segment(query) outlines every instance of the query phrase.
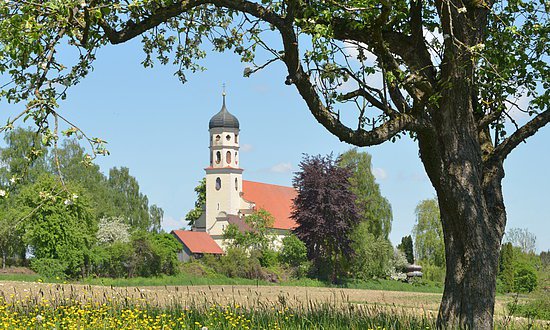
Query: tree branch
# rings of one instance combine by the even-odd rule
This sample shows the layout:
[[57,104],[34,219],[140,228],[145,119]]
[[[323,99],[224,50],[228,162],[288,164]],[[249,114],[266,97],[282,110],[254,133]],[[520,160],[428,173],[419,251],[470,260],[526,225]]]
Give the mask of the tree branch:
[[189,10],[202,5],[211,4],[217,7],[222,7],[237,10],[241,12],[249,14],[276,26],[281,26],[283,23],[283,19],[272,11],[258,4],[244,0],[188,0],[175,3],[169,6],[160,8],[151,15],[143,20],[137,23],[130,21],[127,22],[125,27],[121,31],[117,31],[107,24],[104,20],[100,20],[100,25],[111,43],[116,44],[125,42],[139,35],[148,30],[166,22],[168,19],[173,18]]
[[495,148],[489,160],[490,161],[497,161],[502,162],[507,157],[510,152],[514,149],[522,142],[536,133],[539,129],[543,127],[550,122],[550,110],[545,110],[516,131]]

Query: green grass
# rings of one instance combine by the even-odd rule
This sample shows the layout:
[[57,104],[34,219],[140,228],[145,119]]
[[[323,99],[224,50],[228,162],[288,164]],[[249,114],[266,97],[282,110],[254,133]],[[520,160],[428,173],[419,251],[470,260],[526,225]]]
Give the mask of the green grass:
[[42,278],[40,275],[36,274],[0,274],[0,281],[14,281],[31,282],[35,282]]
[[[123,287],[148,286],[176,286],[199,285],[248,285],[271,286],[275,285],[282,286],[323,287],[377,290],[417,292],[436,293],[442,293],[442,285],[435,283],[411,284],[402,282],[382,279],[369,281],[347,281],[338,285],[333,285],[329,283],[314,279],[305,278],[301,279],[296,279],[274,283],[266,281],[240,278],[230,278],[217,274],[212,274],[201,276],[182,273],[174,276],[165,276],[145,278],[141,277],[131,278],[93,278],[91,277],[75,281],[68,281],[76,284],[80,283],[84,284]],[[0,281],[13,281],[34,282],[41,281],[51,283],[60,283],[64,280],[43,278],[39,275],[21,274],[0,274]]]

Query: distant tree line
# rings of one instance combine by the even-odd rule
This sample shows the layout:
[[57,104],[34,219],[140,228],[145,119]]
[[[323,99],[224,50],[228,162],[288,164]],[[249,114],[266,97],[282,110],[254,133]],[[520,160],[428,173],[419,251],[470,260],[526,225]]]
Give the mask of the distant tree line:
[[177,245],[169,235],[160,234],[163,210],[155,205],[150,205],[147,196],[140,192],[139,184],[126,167],[110,168],[108,177],[102,173],[98,165],[94,164],[76,140],[63,140],[57,149],[44,144],[45,139],[31,130],[16,128],[5,134],[5,145],[0,151],[0,248],[3,268],[10,265],[28,265],[39,273],[60,277],[73,277],[95,275],[118,276],[129,276],[146,275],[151,273],[172,272],[175,268]]

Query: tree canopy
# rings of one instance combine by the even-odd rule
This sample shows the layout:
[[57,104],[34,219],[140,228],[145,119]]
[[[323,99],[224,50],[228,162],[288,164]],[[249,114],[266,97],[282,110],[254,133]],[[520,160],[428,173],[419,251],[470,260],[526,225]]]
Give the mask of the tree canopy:
[[360,152],[356,149],[352,149],[339,156],[338,160],[339,164],[352,170],[352,174],[350,178],[351,190],[356,197],[356,204],[362,221],[367,224],[368,231],[376,237],[381,237],[387,240],[389,236],[393,219],[391,205],[387,199],[381,195],[379,186],[372,172],[371,156],[365,152]]
[[445,266],[445,250],[443,238],[443,235],[437,198],[420,201],[415,210],[416,216],[416,223],[413,229],[413,235],[416,243],[415,246],[416,259],[423,261],[429,264],[441,267]]
[[[230,0],[64,1],[43,0],[39,1],[0,1],[0,73],[2,77],[1,99],[10,103],[24,103],[25,110],[12,117],[2,129],[9,130],[18,118],[30,118],[42,133],[45,146],[55,145],[60,121],[66,121],[57,111],[59,100],[66,97],[68,89],[91,72],[98,48],[141,38],[145,55],[142,64],[148,68],[158,63],[177,65],[176,75],[185,83],[187,71],[201,70],[200,60],[206,55],[205,46],[220,51],[232,50],[251,65],[243,71],[247,77],[277,61],[283,62],[287,76],[285,84],[294,86],[317,121],[341,140],[357,146],[372,146],[409,134],[418,141],[420,157],[438,196],[446,247],[446,282],[439,317],[440,326],[456,323],[469,328],[492,328],[498,256],[506,222],[502,183],[505,159],[519,145],[550,121],[550,8],[545,0],[511,0],[507,1],[449,0],[394,2],[370,0],[320,1],[286,0]],[[61,133],[71,135],[79,132],[90,144],[93,154],[108,154],[103,139],[88,136],[69,122],[69,129]],[[513,114],[520,112],[532,117],[524,123],[516,121]]]

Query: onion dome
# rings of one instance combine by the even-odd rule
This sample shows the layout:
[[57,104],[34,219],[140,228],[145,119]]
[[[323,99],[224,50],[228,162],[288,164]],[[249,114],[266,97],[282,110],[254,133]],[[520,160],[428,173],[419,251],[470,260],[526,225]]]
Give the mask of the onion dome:
[[209,120],[209,129],[216,128],[226,128],[239,129],[239,123],[238,119],[227,110],[225,100],[225,92],[223,95],[223,104],[221,110]]

